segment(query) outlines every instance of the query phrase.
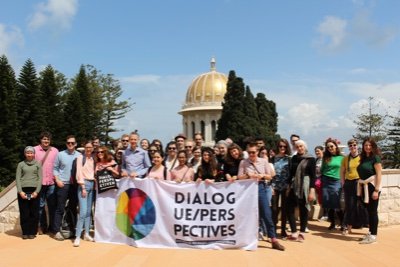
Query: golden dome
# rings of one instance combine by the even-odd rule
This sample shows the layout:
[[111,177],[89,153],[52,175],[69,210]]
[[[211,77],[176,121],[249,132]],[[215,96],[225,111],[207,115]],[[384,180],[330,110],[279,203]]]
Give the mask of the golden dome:
[[227,84],[228,79],[225,75],[216,71],[215,64],[215,60],[213,57],[211,60],[211,71],[200,75],[193,80],[189,87],[187,91],[186,98],[182,111],[189,108],[204,106],[214,106],[219,108],[223,108],[221,104],[223,102]]

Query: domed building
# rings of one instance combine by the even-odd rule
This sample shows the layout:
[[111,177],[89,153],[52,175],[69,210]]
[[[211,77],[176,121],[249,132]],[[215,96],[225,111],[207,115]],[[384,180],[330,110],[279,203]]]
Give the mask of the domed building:
[[222,103],[226,92],[227,80],[227,76],[216,71],[216,62],[213,57],[211,60],[211,68],[210,72],[204,73],[194,79],[188,88],[185,101],[179,113],[182,115],[183,131],[189,139],[193,139],[196,132],[201,132],[203,136],[205,146],[210,146],[214,145],[215,135],[218,126],[217,123],[221,115],[222,109]]

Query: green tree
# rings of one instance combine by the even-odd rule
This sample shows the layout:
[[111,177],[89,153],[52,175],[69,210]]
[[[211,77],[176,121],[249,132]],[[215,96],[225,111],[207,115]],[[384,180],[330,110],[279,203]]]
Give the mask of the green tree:
[[400,168],[400,116],[400,112],[399,112],[397,117],[391,116],[392,122],[390,123],[387,135],[388,139],[387,145],[386,145],[384,150],[385,162],[386,167],[391,168]]
[[276,103],[271,100],[267,100],[265,94],[261,93],[257,93],[255,100],[257,106],[257,110],[259,119],[259,122],[261,126],[261,134],[265,139],[266,142],[269,147],[274,147],[277,141],[279,140],[280,136],[276,134],[278,129],[278,114],[276,110]]
[[21,148],[19,136],[17,114],[17,105],[16,96],[17,82],[14,71],[8,61],[7,57],[4,55],[0,57],[0,137],[0,156],[1,160],[0,169],[0,186],[3,187],[7,186],[15,177],[15,171],[19,158],[19,152]]
[[[60,147],[64,142],[65,137],[64,126],[61,122],[63,119],[63,105],[61,96],[62,88],[64,81],[61,80],[61,76],[55,71],[51,65],[48,65],[39,75],[39,86],[43,96],[43,107],[46,120],[45,122],[46,130],[53,134],[53,138],[52,143],[56,146]],[[59,75],[58,77],[55,75]]]
[[383,115],[381,111],[379,113],[379,108],[381,107],[381,103],[377,102],[374,97],[369,97],[366,105],[362,107],[363,109],[362,113],[358,115],[356,120],[353,121],[356,125],[356,133],[353,137],[359,140],[363,140],[368,137],[373,138],[376,142],[382,146],[385,139],[387,131],[386,127],[386,123],[387,115],[385,111]]
[[230,71],[227,84],[227,89],[222,106],[223,107],[221,117],[218,121],[218,128],[216,132],[216,139],[221,140],[230,137],[238,143],[241,144],[244,137],[246,137],[243,129],[245,126],[245,121],[246,117],[244,111],[244,104],[245,86],[242,78],[236,76],[235,71]]
[[38,80],[35,67],[31,59],[28,59],[22,68],[18,79],[19,83],[17,94],[17,105],[19,121],[19,127],[21,140],[24,145],[34,145],[38,143],[38,137],[42,131],[46,129],[46,119],[42,93],[38,85]]
[[254,137],[258,137],[261,136],[262,132],[261,126],[257,109],[257,106],[253,95],[251,91],[249,86],[246,86],[245,92],[244,105],[244,110],[246,126],[243,128],[243,132],[244,136],[250,137],[250,136]]
[[99,136],[103,142],[107,145],[112,141],[110,134],[111,133],[119,131],[114,126],[115,121],[124,117],[126,113],[132,109],[132,104],[128,101],[131,99],[125,100],[119,100],[122,94],[122,90],[120,85],[118,81],[114,79],[112,75],[108,74],[109,75],[102,75],[100,79],[100,84],[103,92],[102,105],[103,109],[101,122],[98,128],[99,132]]

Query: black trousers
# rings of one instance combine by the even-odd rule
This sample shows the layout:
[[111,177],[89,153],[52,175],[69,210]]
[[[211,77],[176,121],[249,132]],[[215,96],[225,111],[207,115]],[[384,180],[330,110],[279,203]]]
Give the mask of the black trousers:
[[309,212],[306,206],[306,202],[305,198],[308,197],[303,195],[302,199],[297,198],[293,190],[294,189],[291,189],[287,200],[287,214],[292,234],[293,233],[297,232],[296,226],[295,209],[297,205],[299,207],[300,225],[300,230],[301,232],[305,232],[308,222],[308,214]]
[[370,183],[368,184],[369,198],[369,203],[366,203],[366,207],[368,212],[369,224],[369,230],[372,236],[373,235],[377,235],[378,223],[379,221],[377,209],[378,209],[380,193],[377,200],[373,200],[372,197],[373,191],[374,193],[375,187]]
[[[24,199],[18,194],[18,202],[20,214],[20,223],[23,235],[35,235],[37,234],[39,219],[39,207],[40,199],[39,195],[35,198],[31,198],[30,200]],[[34,187],[22,187],[22,191],[30,194],[34,192],[36,188]]]
[[[272,202],[271,200],[272,208],[272,214],[273,220],[275,227],[276,230],[277,228],[279,212],[281,213],[281,232],[284,233],[286,232],[287,211],[286,207],[287,203],[286,189],[282,190],[274,190],[274,194],[272,197]],[[279,199],[281,203],[281,204],[280,208],[279,206]]]

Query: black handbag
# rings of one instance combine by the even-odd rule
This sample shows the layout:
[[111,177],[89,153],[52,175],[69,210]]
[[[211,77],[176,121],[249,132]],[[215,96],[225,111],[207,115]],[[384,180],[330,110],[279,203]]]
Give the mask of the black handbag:
[[104,170],[97,171],[96,176],[98,191],[98,193],[102,193],[109,190],[114,189],[118,189],[118,187],[114,177],[113,176],[111,172],[106,169],[102,169]]

